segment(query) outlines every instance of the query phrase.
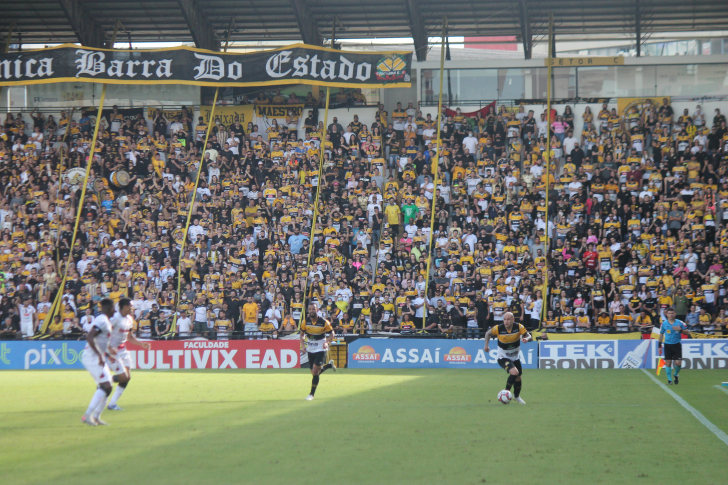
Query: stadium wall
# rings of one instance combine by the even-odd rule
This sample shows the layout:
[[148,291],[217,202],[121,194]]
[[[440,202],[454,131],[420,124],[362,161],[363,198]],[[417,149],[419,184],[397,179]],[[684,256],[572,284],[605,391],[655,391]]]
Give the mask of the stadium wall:
[[[192,339],[177,341],[155,341],[150,351],[129,345],[136,369],[270,369],[295,368],[300,367],[299,340],[239,340],[217,341]],[[363,369],[386,368],[421,368],[498,369],[496,343],[492,340],[490,352],[484,353],[482,340],[431,339],[384,339],[360,338],[348,344],[348,367]],[[638,368],[655,369],[659,358],[657,340],[584,340],[580,341],[550,341],[530,342],[521,346],[521,360],[525,369],[565,369],[584,368],[589,369]],[[84,369],[81,360],[85,342],[81,341],[0,341],[0,370],[23,370]],[[728,369],[728,339],[690,339],[683,341],[683,367],[687,369]]]
[[[348,354],[348,368],[465,368],[498,369],[496,344],[492,341],[490,352],[484,353],[482,340],[424,339],[376,339],[362,338],[349,343]],[[655,369],[659,358],[656,340],[587,340],[583,341],[550,341],[530,342],[521,346],[520,358],[524,368],[559,369],[613,369],[617,368],[632,369],[638,368]],[[696,339],[683,341],[684,369],[728,369],[728,339]]]

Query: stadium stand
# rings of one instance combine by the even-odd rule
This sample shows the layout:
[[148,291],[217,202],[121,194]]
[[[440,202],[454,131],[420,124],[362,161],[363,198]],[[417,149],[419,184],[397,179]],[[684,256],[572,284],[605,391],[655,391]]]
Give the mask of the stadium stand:
[[[675,113],[668,101],[621,115],[606,106],[599,112],[536,113],[500,107],[473,119],[458,112],[442,120],[442,156],[435,156],[436,121],[401,103],[389,114],[382,107],[370,127],[354,118],[334,120],[324,141],[316,101],[310,99],[303,131],[275,125],[261,133],[255,125],[216,124],[204,148],[205,124],[184,108],[173,120],[159,112],[151,119],[115,121],[100,134],[88,189],[95,195],[84,204],[79,239],[70,247],[79,186],[71,182],[73,171],[85,167],[93,129],[87,113],[76,122],[65,112],[57,119],[34,111],[29,119],[9,112],[0,129],[0,173],[5,197],[1,200],[2,338],[81,338],[86,317],[97,312],[101,298],[133,297],[139,337],[278,338],[296,330],[305,299],[315,301],[339,333],[423,333],[478,338],[508,310],[527,327],[559,332],[650,332],[665,307],[673,305],[694,331],[724,334],[728,259],[728,229],[723,222],[728,213],[728,129],[721,111]],[[40,326],[57,291],[63,291],[63,309],[43,333]],[[188,209],[193,213],[185,254],[179,250]],[[63,262],[71,252],[75,265],[61,290]],[[432,248],[428,248],[432,196],[436,210]],[[188,208],[196,174],[202,170],[195,206]],[[324,143],[324,176],[318,180],[318,149]],[[542,322],[543,282],[548,286],[548,313]],[[320,203],[317,227],[311,227],[317,189]],[[549,185],[550,221],[544,221],[547,180]],[[552,154],[551,173],[545,173],[544,153]],[[576,116],[582,117],[582,132],[573,131]],[[305,267],[311,243],[314,256],[311,267]],[[431,275],[427,275],[427,254],[432,254]],[[177,279],[181,277],[182,294],[177,302]],[[550,232],[551,247],[545,247],[545,230]],[[263,99],[281,94],[261,93]]]

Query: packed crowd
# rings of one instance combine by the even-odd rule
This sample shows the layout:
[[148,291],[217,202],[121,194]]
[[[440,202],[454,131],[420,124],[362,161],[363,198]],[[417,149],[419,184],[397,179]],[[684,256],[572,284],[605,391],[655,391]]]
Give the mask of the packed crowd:
[[[314,301],[338,332],[427,332],[476,338],[510,311],[527,328],[569,332],[650,331],[666,307],[673,306],[694,332],[726,333],[726,292],[728,261],[728,160],[726,119],[717,109],[711,120],[701,109],[678,116],[666,100],[662,104],[621,114],[605,105],[599,113],[583,112],[583,132],[574,132],[575,113],[567,106],[562,114],[505,109],[469,118],[459,112],[443,118],[441,154],[436,154],[437,120],[401,103],[390,113],[381,106],[373,123],[333,118],[325,133],[317,109],[310,109],[302,130],[277,122],[263,131],[251,123],[215,124],[205,147],[206,120],[195,121],[188,110],[169,120],[160,111],[151,119],[127,120],[115,109],[99,137],[75,246],[71,246],[81,187],[67,175],[69,169],[86,167],[94,126],[91,112],[80,117],[8,114],[0,131],[0,177],[5,195],[0,202],[0,314],[4,339],[39,335],[57,292],[62,291],[61,306],[43,336],[79,338],[104,297],[133,299],[138,334],[141,338],[180,336],[274,338],[296,331],[306,301]],[[64,287],[60,288],[69,254],[72,260]],[[184,226],[191,212],[191,223],[183,249]],[[316,227],[312,229],[317,195],[319,204]],[[323,144],[324,162],[319,176],[319,154]]]

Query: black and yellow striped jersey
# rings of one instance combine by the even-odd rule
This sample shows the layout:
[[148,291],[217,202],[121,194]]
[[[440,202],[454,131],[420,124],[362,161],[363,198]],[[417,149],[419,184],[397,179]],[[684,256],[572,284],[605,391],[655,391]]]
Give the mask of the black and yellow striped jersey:
[[504,324],[500,324],[492,328],[491,334],[497,338],[499,347],[505,350],[509,350],[514,349],[520,346],[520,342],[521,336],[526,334],[527,330],[523,325],[514,323],[509,331]]
[[300,330],[305,333],[310,340],[323,340],[327,334],[333,331],[333,329],[329,321],[316,316],[309,318],[301,324]]

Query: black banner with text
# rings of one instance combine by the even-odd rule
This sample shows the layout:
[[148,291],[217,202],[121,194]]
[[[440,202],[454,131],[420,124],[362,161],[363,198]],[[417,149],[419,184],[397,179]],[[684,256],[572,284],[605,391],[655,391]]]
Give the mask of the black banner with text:
[[412,54],[404,52],[360,52],[342,51],[302,44],[296,44],[280,49],[248,53],[221,53],[183,46],[157,50],[112,50],[81,47],[69,44],[46,49],[0,54],[0,85],[21,85],[58,82],[90,82],[120,84],[186,84],[208,86],[229,86],[307,84],[337,87],[410,87]]

